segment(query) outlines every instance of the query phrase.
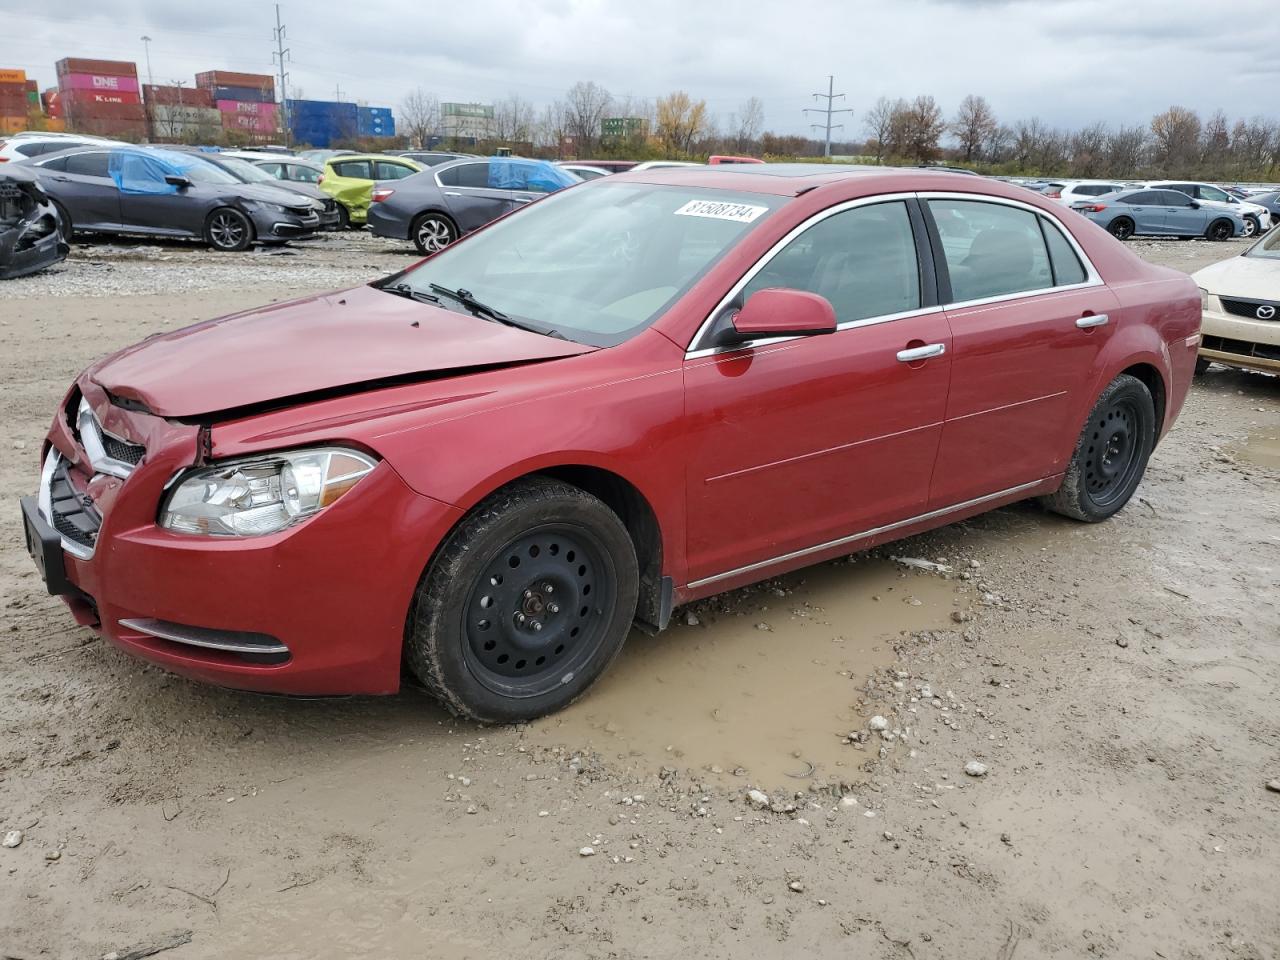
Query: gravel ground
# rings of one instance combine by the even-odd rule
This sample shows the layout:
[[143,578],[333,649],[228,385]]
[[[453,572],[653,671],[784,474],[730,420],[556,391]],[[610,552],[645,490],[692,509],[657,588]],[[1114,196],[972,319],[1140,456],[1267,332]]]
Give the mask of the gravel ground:
[[[34,487],[39,440],[68,381],[94,357],[159,330],[298,292],[352,284],[413,261],[394,243],[329,236],[290,255],[212,255],[184,247],[80,247],[60,270],[0,286],[0,357],[7,398],[0,429],[0,825],[0,958],[91,958],[164,949],[161,958],[391,956],[569,958],[845,956],[894,959],[1082,957],[1276,960],[1280,953],[1276,884],[1280,774],[1280,465],[1271,459],[1280,430],[1280,379],[1216,369],[1197,381],[1177,427],[1157,451],[1135,501],[1106,525],[1080,526],[1023,503],[892,546],[695,604],[660,638],[635,637],[600,687],[565,713],[534,724],[486,729],[455,722],[415,689],[387,699],[277,700],[194,685],[122,655],[72,623],[60,601],[44,596],[22,547],[16,500]],[[1135,242],[1143,256],[1188,270],[1239,251],[1241,244]],[[942,564],[921,570],[891,556]]]

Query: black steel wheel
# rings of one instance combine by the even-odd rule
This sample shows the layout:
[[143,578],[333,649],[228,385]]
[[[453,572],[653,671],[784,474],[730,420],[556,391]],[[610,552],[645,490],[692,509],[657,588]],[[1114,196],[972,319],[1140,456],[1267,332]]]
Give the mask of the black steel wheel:
[[246,250],[253,242],[253,230],[251,222],[242,212],[230,207],[224,207],[213,211],[206,222],[205,233],[206,242],[214,249],[225,252],[236,252]]
[[423,576],[407,623],[405,652],[408,665],[428,689],[454,713],[485,722],[513,722],[537,717],[566,706],[595,681],[622,648],[634,614],[638,591],[638,567],[634,546],[623,523],[607,505],[580,489],[545,477],[523,479],[499,490],[475,508],[445,540]]
[[442,214],[432,212],[420,215],[413,222],[411,229],[411,236],[419,253],[427,256],[437,252],[457,239],[458,232],[450,219]]
[[1223,241],[1231,239],[1234,234],[1234,226],[1231,221],[1225,218],[1221,218],[1212,222],[1206,231],[1206,238],[1213,241]]
[[1084,426],[1060,490],[1040,500],[1050,509],[1079,520],[1098,522],[1115,514],[1129,501],[1141,480],[1157,435],[1154,403],[1148,387],[1132,375],[1121,374],[1103,391]]
[[1130,239],[1134,235],[1135,225],[1133,221],[1127,217],[1119,217],[1111,221],[1107,228],[1111,235],[1117,239],[1123,241]]

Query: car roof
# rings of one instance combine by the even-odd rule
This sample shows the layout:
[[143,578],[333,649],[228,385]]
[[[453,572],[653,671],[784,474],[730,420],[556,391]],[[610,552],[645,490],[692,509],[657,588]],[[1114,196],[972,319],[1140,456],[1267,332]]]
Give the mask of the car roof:
[[411,163],[415,162],[408,158],[392,154],[377,153],[359,154],[342,154],[327,158],[324,163],[330,163],[336,161],[341,162],[367,160],[390,160]]
[[862,181],[870,185],[878,183],[893,184],[918,183],[921,187],[943,190],[951,187],[971,193],[976,182],[985,184],[993,195],[1018,197],[1026,191],[990,179],[927,169],[845,164],[784,163],[780,164],[736,164],[705,166],[651,168],[614,174],[609,177],[610,182],[628,181],[714,188],[780,196],[797,196],[819,187],[850,181]]

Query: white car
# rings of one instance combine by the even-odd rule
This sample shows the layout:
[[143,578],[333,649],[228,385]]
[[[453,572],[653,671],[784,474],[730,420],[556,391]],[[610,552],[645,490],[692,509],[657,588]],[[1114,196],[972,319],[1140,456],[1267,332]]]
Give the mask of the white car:
[[681,167],[688,167],[705,166],[705,164],[683,161],[655,160],[642,162],[628,169],[626,172],[635,172],[653,169]]
[[1201,289],[1203,318],[1201,342],[1196,372],[1201,373],[1213,362],[1250,370],[1280,373],[1280,230],[1275,230],[1259,240],[1240,256],[1216,263],[1192,275]]
[[1245,228],[1242,236],[1248,238],[1266,232],[1272,226],[1270,213],[1265,207],[1238,199],[1221,188],[1211,184],[1200,182],[1172,181],[1155,181],[1142,185],[1151,188],[1176,190],[1192,197],[1207,206],[1216,208],[1227,207],[1245,220]]
[[1073,203],[1092,199],[1102,195],[1131,188],[1136,184],[1113,180],[1079,180],[1066,182],[1061,188],[1056,198],[1049,194],[1045,194],[1069,207]]
[[9,162],[21,162],[44,154],[77,147],[106,144],[119,145],[119,141],[85,135],[35,132],[25,132],[0,137],[0,163]]

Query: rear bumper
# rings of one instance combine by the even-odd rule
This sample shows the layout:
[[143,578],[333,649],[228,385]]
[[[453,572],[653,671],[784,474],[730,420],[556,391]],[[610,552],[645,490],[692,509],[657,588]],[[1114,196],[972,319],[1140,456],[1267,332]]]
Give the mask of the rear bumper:
[[367,221],[370,231],[375,235],[400,240],[409,240],[410,217],[404,216],[380,203],[374,203],[368,208]]
[[[247,538],[181,536],[156,525],[168,478],[191,462],[193,437],[173,434],[168,450],[155,446],[153,435],[142,463],[123,480],[97,477],[80,488],[100,506],[101,526],[86,557],[63,548],[59,562],[47,549],[51,528],[44,517],[41,561],[46,577],[60,568],[65,574],[63,596],[77,620],[96,629],[117,647],[191,679],[240,689],[294,695],[387,694],[398,690],[404,632],[419,579],[435,547],[461,515],[457,509],[413,492],[385,460],[344,498],[311,519],[276,534]],[[84,455],[69,432],[56,422],[49,439],[61,457],[73,460],[83,483]]]

